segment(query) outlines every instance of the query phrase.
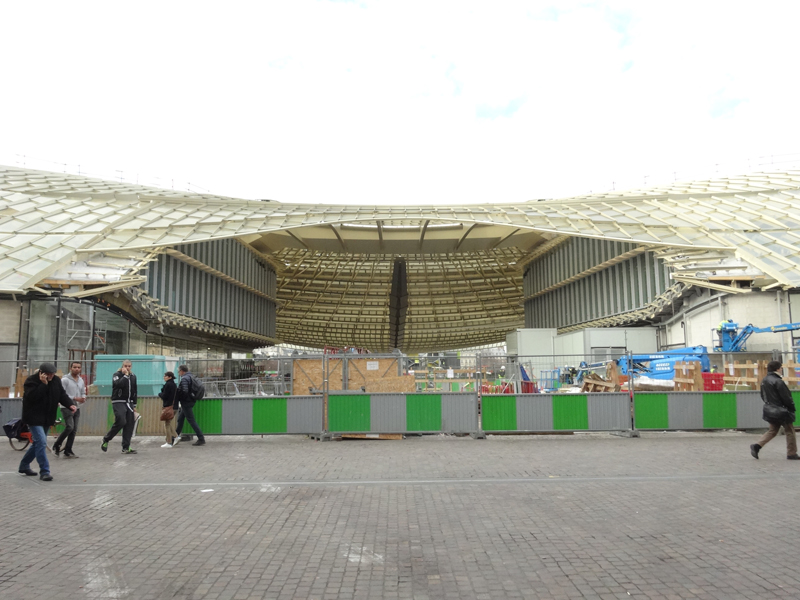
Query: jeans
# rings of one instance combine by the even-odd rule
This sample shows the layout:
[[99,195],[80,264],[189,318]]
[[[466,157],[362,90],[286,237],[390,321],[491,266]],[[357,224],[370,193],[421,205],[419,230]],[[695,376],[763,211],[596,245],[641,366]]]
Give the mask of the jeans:
[[60,448],[66,438],[66,445],[64,449],[65,454],[71,454],[74,441],[78,427],[78,423],[80,418],[80,408],[74,413],[70,410],[66,408],[61,409],[63,420],[65,424],[65,429],[59,436],[53,446]]
[[112,403],[112,407],[115,417],[115,421],[108,433],[103,438],[103,442],[110,442],[121,429],[122,431],[122,446],[123,450],[129,449],[135,424],[134,414],[132,410],[128,407],[127,403],[121,402]]
[[186,419],[197,435],[199,441],[204,441],[204,436],[198,425],[194,416],[193,410],[194,402],[186,403],[181,402],[181,410],[178,418],[176,431],[179,436],[181,432]]
[[33,442],[24,455],[19,466],[19,470],[22,471],[29,469],[32,462],[35,457],[39,465],[41,474],[50,472],[48,459],[46,453],[46,440],[47,438],[45,426],[30,425],[29,428],[32,435]]

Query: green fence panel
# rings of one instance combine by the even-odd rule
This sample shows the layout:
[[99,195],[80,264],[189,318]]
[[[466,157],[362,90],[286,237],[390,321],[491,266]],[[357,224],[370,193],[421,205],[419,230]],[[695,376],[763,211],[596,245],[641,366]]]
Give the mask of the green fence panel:
[[634,401],[634,413],[635,427],[638,429],[669,429],[668,406],[668,398],[667,394],[649,394],[635,394]]
[[735,393],[703,393],[703,427],[711,429],[737,428],[737,405]]
[[406,397],[406,427],[407,431],[440,431],[442,427],[442,419],[441,396],[437,394],[425,395],[408,394]]
[[481,403],[482,424],[483,430],[502,431],[513,431],[517,430],[517,421],[516,396],[510,395],[504,396],[487,396],[483,397]]
[[366,394],[356,395],[328,395],[328,431],[359,432],[370,432],[371,422],[370,395]]
[[287,433],[287,399],[284,397],[275,397],[273,398],[254,398],[252,404],[252,431],[254,434],[263,433]]
[[[208,400],[200,400],[196,402],[193,408],[193,412],[198,424],[202,430],[204,434],[222,434],[222,399],[210,399]],[[184,425],[181,433],[190,435],[195,433],[188,421],[184,421]]]
[[583,395],[571,394],[565,395],[553,395],[552,399],[553,413],[553,430],[585,430],[589,429],[588,418],[588,410],[587,397]]

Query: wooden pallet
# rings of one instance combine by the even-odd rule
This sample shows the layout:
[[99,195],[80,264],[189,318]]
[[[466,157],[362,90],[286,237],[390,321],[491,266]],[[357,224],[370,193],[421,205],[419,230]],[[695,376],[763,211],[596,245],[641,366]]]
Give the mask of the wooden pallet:
[[403,440],[403,433],[352,433],[350,434],[342,434],[338,437],[345,439],[373,439],[396,440]]

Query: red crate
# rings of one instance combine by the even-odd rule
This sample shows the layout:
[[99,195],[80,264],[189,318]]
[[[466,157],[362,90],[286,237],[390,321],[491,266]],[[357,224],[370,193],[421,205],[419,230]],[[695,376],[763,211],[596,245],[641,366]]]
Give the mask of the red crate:
[[724,373],[708,373],[704,372],[702,374],[704,385],[704,391],[722,391],[724,383]]

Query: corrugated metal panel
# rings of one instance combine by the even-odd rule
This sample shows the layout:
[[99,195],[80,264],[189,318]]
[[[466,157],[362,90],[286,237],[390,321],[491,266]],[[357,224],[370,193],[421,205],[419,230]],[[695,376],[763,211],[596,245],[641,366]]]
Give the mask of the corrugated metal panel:
[[253,400],[249,398],[225,398],[222,402],[222,434],[249,434],[253,433]]
[[298,433],[313,434],[323,432],[323,419],[324,403],[323,396],[319,395],[310,395],[308,396],[291,396],[287,397],[287,433]]
[[[163,404],[162,400],[157,397],[149,397],[145,398],[139,398],[137,402],[137,411],[141,416],[136,431],[136,435],[160,435],[164,434],[164,425],[160,420]],[[82,428],[82,422],[78,426]]]
[[478,399],[476,393],[441,393],[442,420],[442,431],[449,433],[472,433],[478,431]]
[[417,394],[405,394],[406,412],[406,427],[407,431],[421,432],[428,432],[433,431],[438,432],[442,430],[442,403],[441,394],[431,393],[419,393]]
[[104,435],[108,430],[110,425],[109,420],[109,415],[111,411],[111,406],[110,397],[87,397],[86,401],[81,408],[81,416],[79,426],[78,435]]
[[759,392],[753,391],[751,392],[737,392],[737,428],[763,428],[769,425],[762,419],[763,403]]
[[371,412],[370,431],[377,433],[393,433],[406,431],[406,407],[405,394],[383,393],[371,394]]
[[518,430],[523,431],[553,431],[553,418],[552,395],[546,394],[521,394],[517,396],[517,418]]
[[4,424],[15,418],[21,418],[22,414],[22,398],[2,398],[0,401],[0,422]]
[[629,395],[624,393],[599,393],[595,394],[587,394],[589,430],[608,431],[623,431],[631,429],[631,408]]
[[668,401],[669,430],[682,429],[703,429],[703,393],[681,392],[683,393],[667,393]]

